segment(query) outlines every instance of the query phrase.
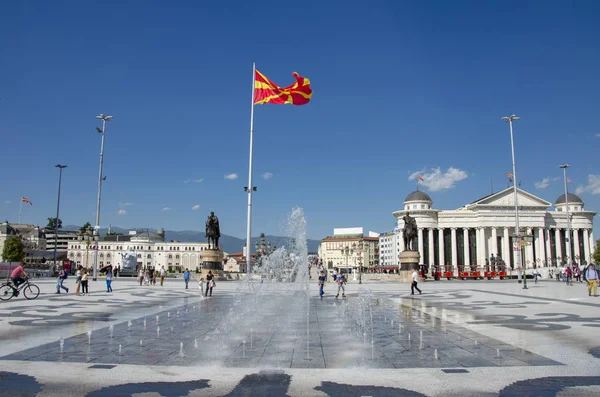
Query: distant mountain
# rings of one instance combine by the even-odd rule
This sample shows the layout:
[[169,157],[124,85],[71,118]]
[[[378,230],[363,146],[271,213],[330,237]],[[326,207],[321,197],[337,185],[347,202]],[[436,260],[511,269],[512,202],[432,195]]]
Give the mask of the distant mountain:
[[[186,230],[180,231],[165,230],[165,241],[177,240],[183,242],[207,242],[203,231]],[[238,238],[233,236],[222,234],[219,242],[223,251],[228,253],[241,252],[245,244],[245,239]],[[288,238],[280,236],[273,236],[269,235],[264,238],[277,247],[286,246]],[[154,233],[157,229],[125,229],[118,227],[111,227],[111,231],[115,233],[121,233],[127,236],[130,230],[144,231],[148,230]],[[308,251],[316,253],[320,244],[320,240],[315,240],[307,239]],[[63,226],[63,231],[73,231],[77,230],[82,226],[72,225]],[[255,242],[261,239],[259,237],[252,237],[251,241],[251,245],[253,252]],[[105,236],[108,230],[100,228],[100,235]]]

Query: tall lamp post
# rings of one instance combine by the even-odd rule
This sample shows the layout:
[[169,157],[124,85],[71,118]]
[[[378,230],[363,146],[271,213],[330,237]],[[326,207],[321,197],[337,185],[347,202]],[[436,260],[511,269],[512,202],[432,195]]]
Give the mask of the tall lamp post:
[[345,256],[346,262],[346,272],[348,276],[349,274],[348,259],[350,255],[351,255],[354,253],[354,249],[356,245],[354,242],[352,248],[348,247],[350,246],[346,246],[341,248],[341,252],[342,256]]
[[363,257],[363,253],[365,253],[369,251],[369,243],[365,244],[362,238],[359,241],[358,247],[359,259],[359,284],[362,284],[362,273]]
[[[502,117],[502,121],[503,120],[509,123],[511,144],[512,160],[512,170],[514,194],[515,216],[515,236],[518,241],[520,234],[519,220],[518,207],[517,184],[517,179],[515,159],[514,143],[513,130],[513,121],[519,120],[520,118],[513,114],[513,115],[506,117]],[[521,268],[521,263],[517,263],[517,268]],[[521,261],[521,256],[518,256],[518,260]]]
[[[108,116],[103,114],[99,114],[96,118],[102,120],[102,129],[96,127],[96,131],[102,135],[101,142],[100,160],[99,167],[98,190],[97,199],[96,214],[96,218],[94,232],[95,237],[96,235],[96,240],[99,240],[99,231],[100,213],[101,193],[103,177],[103,164],[104,148],[106,125],[107,122],[113,119],[113,116]],[[97,279],[98,250],[96,247],[95,253],[93,273],[93,280],[96,281]]]
[[567,222],[567,234],[566,241],[567,253],[566,251],[567,257],[567,265],[571,266],[569,262],[572,262],[571,238],[571,225],[569,213],[568,198],[568,189],[566,171],[569,166],[571,165],[567,164],[562,165],[558,167],[563,169],[564,178],[565,202],[565,207]]
[[57,209],[54,232],[55,233],[54,250],[53,256],[54,262],[54,266],[58,265],[57,264],[57,243],[59,220],[60,199],[61,191],[62,174],[62,170],[68,167],[65,165],[58,164],[54,166],[59,169],[59,177],[58,190]]

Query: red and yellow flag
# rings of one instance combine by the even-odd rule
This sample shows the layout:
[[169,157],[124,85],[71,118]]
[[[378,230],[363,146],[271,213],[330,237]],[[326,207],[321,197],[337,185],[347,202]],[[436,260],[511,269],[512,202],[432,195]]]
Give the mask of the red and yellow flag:
[[30,205],[31,207],[32,205],[32,204],[30,200],[23,196],[22,197],[21,201]]
[[289,86],[285,87],[279,87],[256,69],[255,73],[254,96],[254,104],[264,104],[268,103],[275,104],[284,104],[303,105],[309,102],[312,95],[312,91],[310,87],[310,80],[301,76],[294,72],[293,75],[296,78],[296,82]]

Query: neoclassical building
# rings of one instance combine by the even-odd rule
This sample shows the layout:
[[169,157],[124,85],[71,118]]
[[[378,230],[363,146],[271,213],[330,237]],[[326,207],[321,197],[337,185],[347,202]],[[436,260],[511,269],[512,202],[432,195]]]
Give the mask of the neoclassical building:
[[[136,266],[144,268],[152,267],[157,268],[164,266],[167,271],[170,267],[173,271],[181,271],[187,269],[194,271],[202,266],[202,252],[208,248],[208,242],[193,242],[165,241],[164,230],[160,230],[155,233],[151,232],[132,233],[126,236],[118,236],[114,235],[102,237],[97,244],[98,252],[98,268],[108,265],[119,266],[123,269],[126,265],[124,256],[134,256]],[[94,265],[96,243],[81,237],[80,241],[70,241],[68,249],[68,259],[79,265],[90,268]]]
[[[514,189],[510,187],[499,192],[486,196],[455,210],[442,210],[434,209],[432,200],[428,194],[418,190],[409,194],[404,201],[404,209],[392,212],[398,221],[394,233],[383,234],[380,238],[380,247],[384,265],[393,264],[397,265],[399,253],[404,249],[402,230],[404,226],[403,216],[408,213],[415,218],[418,228],[418,250],[421,256],[421,262],[430,266],[451,266],[456,274],[458,267],[472,265],[482,268],[490,257],[500,255],[508,265],[516,269],[518,262],[517,256],[519,252],[513,241],[515,230]],[[528,268],[534,266],[543,267],[564,264],[567,260],[567,217],[565,194],[561,195],[553,205],[549,202],[518,188],[519,222],[521,230],[533,236],[533,242],[525,248],[525,261]],[[591,261],[591,256],[595,247],[593,233],[593,218],[597,212],[585,210],[583,201],[576,194],[568,193],[568,203],[572,234],[571,249],[574,262],[581,264]]]

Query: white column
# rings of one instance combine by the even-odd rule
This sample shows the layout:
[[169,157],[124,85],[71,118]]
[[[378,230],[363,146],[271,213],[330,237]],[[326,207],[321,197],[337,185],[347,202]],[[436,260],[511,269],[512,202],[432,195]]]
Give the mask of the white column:
[[440,266],[445,267],[446,263],[444,257],[445,257],[444,240],[444,229],[439,227],[438,232],[438,239],[439,245],[438,249],[439,251],[438,253]]
[[502,239],[502,258],[506,264],[507,267],[510,267],[510,257],[512,254],[512,248],[510,245],[510,237],[507,226],[504,229],[504,235]]
[[458,275],[457,270],[457,264],[458,266],[457,259],[457,245],[456,228],[451,228],[451,246],[452,244],[451,250],[452,248],[451,254],[452,266],[454,267],[455,271],[455,275]]
[[545,258],[546,260],[545,251],[545,246],[544,229],[539,227],[538,232],[536,244],[537,252],[537,257],[539,258],[539,262],[536,262],[541,265],[539,266],[544,266]]
[[478,251],[478,267],[485,266],[486,254],[485,228],[481,227],[477,229],[478,231],[478,237],[477,241]]
[[424,254],[423,235],[423,230],[422,228],[418,228],[418,251],[420,255],[420,263],[423,263]]
[[399,236],[400,252],[403,252],[405,249],[403,235],[403,231],[400,231]]
[[556,247],[556,252],[557,258],[561,256],[561,261],[557,262],[559,267],[562,267],[564,263],[564,260],[562,260],[562,247],[560,235],[560,229],[556,227],[555,232],[555,237],[556,243],[555,241]]
[[491,230],[491,242],[489,246],[490,246],[490,257],[492,253],[493,254],[496,256],[498,254],[497,241],[497,228],[493,227]]
[[469,229],[464,227],[463,232],[464,252],[464,263],[465,267],[466,267],[470,266],[469,255],[470,251],[469,242]]
[[573,258],[579,257],[579,260],[575,260],[578,266],[581,264],[581,255],[580,248],[579,233],[579,229],[572,229],[573,236],[574,250]]
[[[528,261],[527,269],[532,269],[533,267],[534,261],[533,263],[534,255],[534,250],[533,243],[532,243],[526,247],[526,261]],[[527,234],[533,236],[533,229],[531,228],[527,228]]]
[[583,233],[584,239],[584,256],[585,254],[584,260],[589,263],[591,262],[590,255],[590,242],[589,233],[588,229],[584,229]]
[[434,232],[432,228],[428,228],[428,242],[429,246],[428,248],[429,262],[429,266],[432,267],[434,266]]
[[[545,238],[546,256],[545,260],[546,259],[550,258],[550,260],[552,259],[551,240],[551,229],[549,229],[549,228],[544,230]],[[548,261],[547,266],[551,266],[552,264],[553,263],[549,262]]]
[[592,263],[593,261],[591,258],[591,256],[595,250],[596,248],[596,241],[594,240],[593,229],[592,230],[591,228],[589,237],[590,251],[590,261],[588,262]]

